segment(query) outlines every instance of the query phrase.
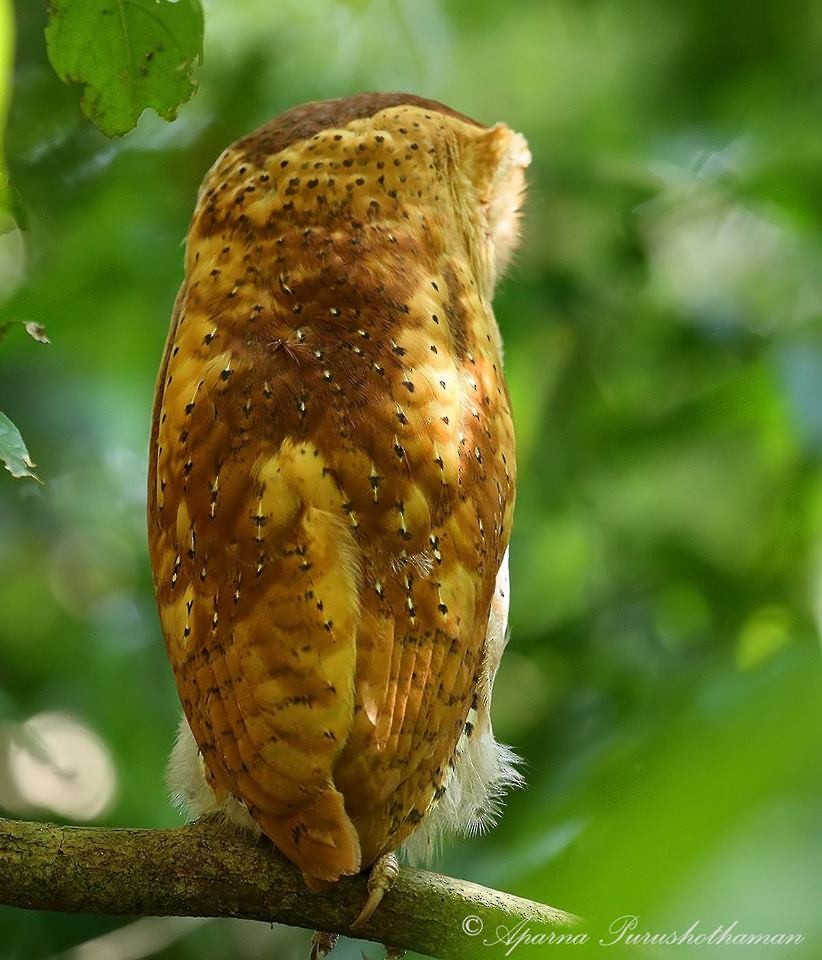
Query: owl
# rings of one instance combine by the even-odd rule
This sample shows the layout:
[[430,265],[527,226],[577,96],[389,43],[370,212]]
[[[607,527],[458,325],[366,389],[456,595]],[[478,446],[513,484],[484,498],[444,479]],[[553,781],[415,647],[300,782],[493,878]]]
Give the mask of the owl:
[[514,252],[529,155],[525,139],[504,125],[485,126],[436,102],[405,94],[365,94],[293,108],[227,148],[204,178],[187,238],[184,281],[177,298],[156,389],[148,482],[149,543],[160,618],[184,713],[169,769],[171,787],[193,817],[216,813],[266,835],[315,889],[371,867],[368,900],[358,920],[368,919],[395,874],[396,850],[425,855],[443,831],[473,832],[492,820],[504,789],[519,779],[513,754],[494,739],[490,716],[492,685],[506,641],[509,543],[515,492],[515,445],[500,337],[492,308],[494,285]]

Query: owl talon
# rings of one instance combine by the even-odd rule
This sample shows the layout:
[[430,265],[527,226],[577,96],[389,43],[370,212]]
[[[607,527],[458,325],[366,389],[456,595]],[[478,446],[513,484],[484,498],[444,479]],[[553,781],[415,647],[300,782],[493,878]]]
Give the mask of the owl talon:
[[399,874],[399,864],[396,857],[393,853],[382,855],[374,864],[369,875],[367,886],[369,895],[360,913],[352,925],[352,929],[356,929],[364,925],[371,917],[381,902],[384,896],[393,886]]
[[322,931],[316,931],[312,934],[311,943],[311,950],[309,960],[322,960],[329,955],[336,945],[339,938],[337,934],[329,933]]

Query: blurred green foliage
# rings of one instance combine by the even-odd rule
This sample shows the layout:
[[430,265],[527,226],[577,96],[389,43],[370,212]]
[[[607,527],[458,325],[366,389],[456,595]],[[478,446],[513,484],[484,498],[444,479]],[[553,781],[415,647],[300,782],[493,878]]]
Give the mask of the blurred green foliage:
[[[25,231],[25,262],[11,270],[17,287],[2,316],[45,324],[54,343],[34,350],[26,337],[9,338],[0,348],[0,406],[21,428],[47,485],[0,480],[0,801],[10,813],[148,826],[175,823],[161,780],[179,709],[153,606],[142,513],[152,385],[182,264],[182,243],[200,177],[227,142],[297,102],[372,89],[404,89],[437,98],[487,122],[503,119],[528,137],[534,157],[522,252],[496,299],[517,423],[521,480],[512,551],[512,639],[494,694],[497,732],[526,758],[529,787],[513,796],[496,832],[448,847],[441,868],[585,915],[597,937],[622,913],[640,916],[640,929],[664,931],[738,923],[739,931],[804,933],[802,947],[736,947],[745,958],[822,956],[822,918],[818,898],[822,844],[822,693],[818,652],[822,601],[822,6],[813,2],[549,0],[291,0],[206,3],[205,61],[198,94],[170,127],[150,114],[121,142],[108,141],[80,116],[77,92],[58,82],[46,59],[41,5],[19,0],[15,90],[5,145]],[[107,941],[85,943],[123,926],[121,919],[0,912],[2,960],[160,956],[165,960],[304,956],[308,935],[251,923],[144,921]],[[112,796],[89,798],[54,761],[51,777],[67,791],[38,810],[13,779],[22,754],[42,757],[43,713],[72,716]],[[675,947],[645,949],[644,957],[721,955],[732,947]],[[513,956],[583,956],[579,948],[521,945]],[[593,951],[599,957],[635,955],[617,945]],[[340,946],[340,960],[359,958],[359,946]]]
[[0,230],[5,231],[8,227],[6,212],[9,200],[7,176],[4,159],[3,134],[10,97],[13,48],[14,48],[14,33],[13,12],[11,0],[0,0]]

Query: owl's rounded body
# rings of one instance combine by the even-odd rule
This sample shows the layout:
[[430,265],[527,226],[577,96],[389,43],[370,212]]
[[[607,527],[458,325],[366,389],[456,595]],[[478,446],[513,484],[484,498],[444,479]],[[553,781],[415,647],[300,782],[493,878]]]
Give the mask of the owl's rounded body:
[[500,788],[516,777],[509,753],[492,739],[489,711],[492,682],[506,639],[507,557],[515,484],[514,437],[491,298],[498,269],[510,252],[528,155],[523,139],[502,126],[485,128],[434,103],[403,95],[365,95],[296,108],[226,150],[205,179],[188,236],[185,273],[157,386],[149,481],[149,536],[159,611],[185,715],[171,778],[195,815],[219,809],[257,825],[312,883],[355,873],[419,834],[428,839],[441,825],[467,828],[487,815]]

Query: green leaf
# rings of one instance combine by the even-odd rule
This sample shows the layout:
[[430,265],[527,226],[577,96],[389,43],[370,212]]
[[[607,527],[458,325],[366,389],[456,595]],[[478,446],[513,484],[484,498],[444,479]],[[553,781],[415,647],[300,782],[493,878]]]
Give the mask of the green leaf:
[[63,82],[80,84],[84,87],[81,103],[84,112],[108,137],[120,136],[133,129],[143,111],[150,107],[166,120],[174,120],[180,105],[190,99],[196,88],[192,75],[195,66],[202,61],[203,11],[198,0],[50,0],[46,37],[49,59]]
[[0,458],[14,478],[29,477],[41,482],[39,478],[33,472],[34,463],[32,462],[24,442],[17,428],[4,414],[0,411]]

